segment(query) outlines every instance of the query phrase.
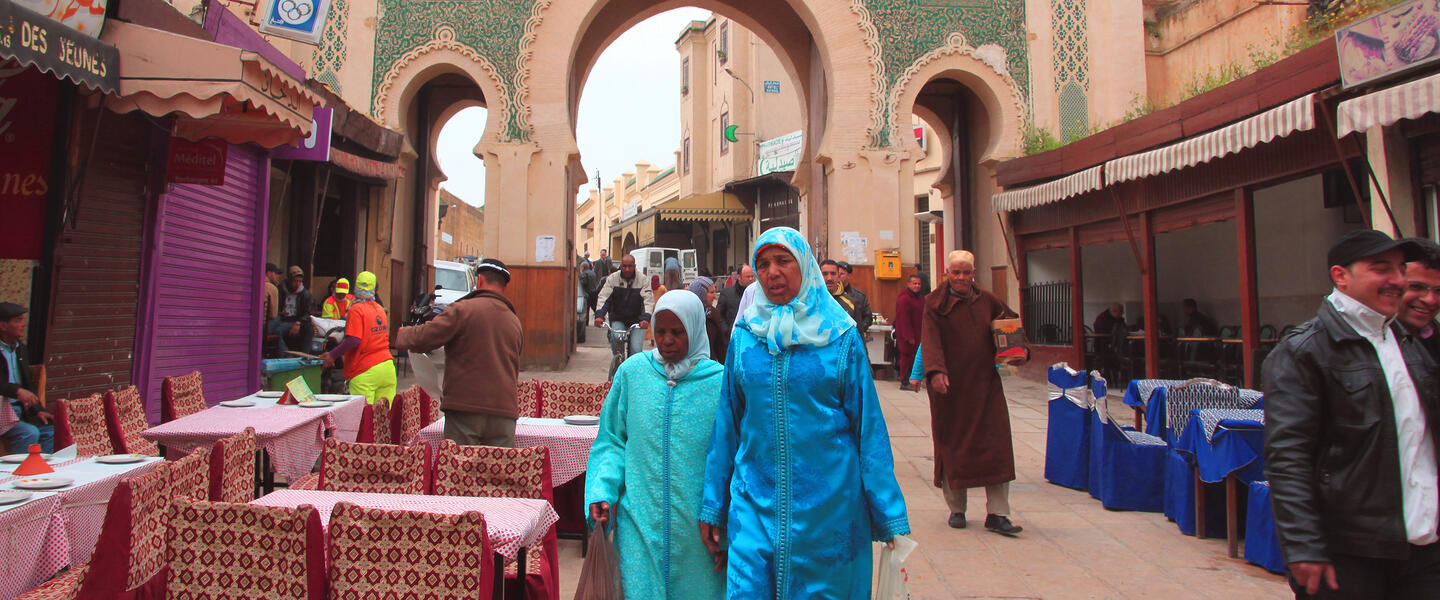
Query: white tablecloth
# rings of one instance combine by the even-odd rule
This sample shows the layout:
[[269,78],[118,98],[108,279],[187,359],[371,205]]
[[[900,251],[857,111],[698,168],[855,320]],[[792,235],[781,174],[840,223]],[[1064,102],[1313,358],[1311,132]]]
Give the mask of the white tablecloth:
[[[515,447],[533,447],[546,446],[549,450],[552,473],[552,486],[557,487],[572,480],[586,472],[589,452],[598,433],[598,426],[581,426],[567,425],[560,419],[547,419],[522,417],[516,421]],[[432,453],[444,438],[444,417],[422,429],[411,443],[425,443],[430,446]]]

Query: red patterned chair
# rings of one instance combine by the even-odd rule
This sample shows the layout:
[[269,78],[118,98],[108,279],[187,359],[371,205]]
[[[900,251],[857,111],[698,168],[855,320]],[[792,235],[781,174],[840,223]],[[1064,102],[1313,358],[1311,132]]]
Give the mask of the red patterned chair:
[[533,379],[518,382],[516,397],[518,413],[518,417],[540,417],[541,394],[539,382]]
[[208,500],[210,496],[210,449],[197,448],[188,455],[180,459],[170,463],[171,475],[170,497],[185,497],[194,500]]
[[472,511],[457,515],[361,508],[346,501],[334,506],[328,532],[330,598],[334,600],[363,600],[389,598],[423,598],[429,600],[489,599],[493,597],[494,564],[484,516]]
[[205,410],[208,406],[204,397],[201,373],[197,370],[186,375],[167,377],[162,380],[161,421],[166,422]]
[[164,586],[164,579],[161,573],[165,560],[165,543],[172,471],[171,464],[162,463],[142,475],[122,479],[111,495],[104,521],[78,597],[82,600],[97,600],[112,599],[129,600],[159,598]]
[[380,398],[377,402],[364,405],[362,413],[360,428],[357,434],[357,442],[366,443],[393,444],[396,425],[394,417],[399,415],[393,410],[391,400],[387,398]]
[[[65,448],[73,444],[77,446],[77,456],[100,456],[113,454],[114,450],[103,397],[99,394],[94,394],[88,397],[65,400],[57,400],[54,404],[55,449]],[[22,452],[26,449],[19,449],[15,452]]]
[[292,508],[279,508],[245,504],[193,501],[177,497],[170,506],[166,558],[167,575],[165,593],[166,600],[240,600],[253,598],[307,600],[324,600],[326,595],[324,534],[317,509],[308,505]]
[[210,481],[210,499],[219,502],[249,502],[255,498],[256,479],[255,458],[257,444],[254,429],[247,427],[243,433],[218,440],[211,449],[209,477]]
[[144,406],[138,388],[132,385],[118,390],[110,390],[105,395],[106,413],[116,415],[110,433],[116,451],[120,453],[130,453],[159,456],[159,448],[154,442],[144,439],[140,434],[148,428]]
[[326,491],[403,494],[424,494],[428,486],[427,478],[430,472],[429,453],[426,445],[400,446],[385,444],[352,443],[329,438],[325,443],[319,472],[306,475],[290,485],[288,489],[312,489]]
[[610,387],[609,383],[591,383],[540,381],[540,417],[545,418],[561,418],[571,415],[599,415]]
[[392,404],[391,410],[397,412],[396,421],[396,428],[394,440],[398,444],[408,444],[416,437],[422,428],[423,412],[421,393],[423,393],[418,386],[413,385],[408,389],[399,393]]
[[440,408],[438,399],[433,398],[419,385],[412,386],[419,398],[421,417],[421,428],[428,426],[436,421],[440,418]]
[[89,568],[88,562],[71,569],[40,586],[21,595],[15,600],[77,600],[80,591],[80,587],[86,576]]
[[[526,498],[543,499],[553,504],[550,464],[547,447],[517,448],[503,448],[483,446],[460,446],[450,440],[444,440],[437,449],[432,487],[435,495]],[[528,548],[525,585],[528,598],[558,599],[558,542],[554,527],[545,534],[540,548]],[[506,579],[515,579],[514,563],[507,567]],[[508,589],[505,597],[511,597]]]

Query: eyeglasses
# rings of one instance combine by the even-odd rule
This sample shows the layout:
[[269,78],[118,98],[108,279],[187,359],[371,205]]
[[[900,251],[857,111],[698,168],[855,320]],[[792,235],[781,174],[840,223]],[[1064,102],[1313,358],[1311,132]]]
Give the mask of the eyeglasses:
[[1427,295],[1432,294],[1440,295],[1440,286],[1432,286],[1416,281],[1412,281],[1407,284],[1408,291],[1412,293],[1419,293]]

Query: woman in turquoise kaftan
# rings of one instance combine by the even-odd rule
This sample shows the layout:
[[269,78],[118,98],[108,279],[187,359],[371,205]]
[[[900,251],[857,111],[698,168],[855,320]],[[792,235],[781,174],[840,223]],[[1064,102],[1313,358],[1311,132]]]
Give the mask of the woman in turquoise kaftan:
[[819,269],[804,238],[792,228],[778,227],[767,230],[758,238],[752,262],[760,289],[740,317],[727,354],[724,382],[705,474],[705,492],[700,514],[702,537],[715,546],[722,528],[727,539],[727,593],[730,598],[792,598],[869,599],[872,574],[872,543],[910,532],[903,497],[894,475],[891,448],[863,344],[852,320],[825,290]]
[[[710,358],[704,308],[695,293],[666,293],[656,304],[651,329],[656,331],[657,349],[630,357],[618,369],[601,413],[600,430],[589,454],[585,498],[593,522],[609,519],[612,523],[625,595],[632,599],[693,598],[699,600],[724,598],[724,579],[696,531],[706,457],[720,393],[723,368]],[[689,343],[680,350],[681,360],[667,361],[661,351],[668,348],[662,337],[667,312],[679,318]]]

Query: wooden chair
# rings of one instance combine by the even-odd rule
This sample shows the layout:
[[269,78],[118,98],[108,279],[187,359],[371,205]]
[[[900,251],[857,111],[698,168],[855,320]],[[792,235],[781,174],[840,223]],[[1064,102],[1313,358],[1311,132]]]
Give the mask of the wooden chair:
[[88,397],[65,400],[56,400],[54,408],[55,448],[64,448],[76,444],[78,456],[101,456],[115,453],[110,433],[111,429],[108,421],[105,402],[100,394],[94,394]]
[[[170,505],[167,537],[165,597],[169,600],[205,600],[251,598],[262,596],[279,597],[275,590],[286,590],[285,598],[324,600],[326,596],[324,535],[318,512],[314,507],[280,508],[246,504],[194,501],[178,497]],[[260,594],[258,590],[272,590],[271,594]]]
[[105,400],[106,413],[116,415],[110,432],[116,452],[142,454],[149,456],[159,456],[159,448],[154,442],[144,439],[140,434],[148,428],[144,407],[138,388],[132,385],[118,390],[106,391]]
[[362,508],[347,501],[334,506],[328,532],[330,598],[422,598],[434,600],[488,599],[494,597],[494,563],[484,515],[471,511],[458,515],[444,515],[423,512]]
[[254,429],[247,427],[244,432],[217,441],[211,449],[209,477],[210,481],[210,499],[214,501],[243,503],[253,500],[256,495],[256,458],[257,444]]
[[205,410],[208,406],[203,393],[203,384],[200,371],[196,370],[186,375],[180,376],[165,377],[162,382],[161,421],[166,422]]
[[401,446],[389,444],[352,443],[330,438],[325,443],[319,472],[306,475],[290,485],[289,489],[312,489],[326,491],[402,494],[424,494],[427,488],[427,477],[430,472],[429,452],[426,445]]

